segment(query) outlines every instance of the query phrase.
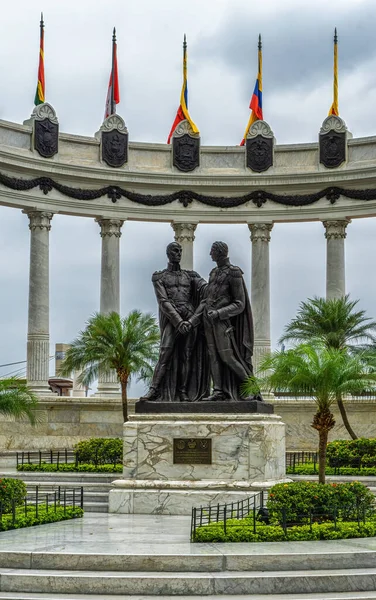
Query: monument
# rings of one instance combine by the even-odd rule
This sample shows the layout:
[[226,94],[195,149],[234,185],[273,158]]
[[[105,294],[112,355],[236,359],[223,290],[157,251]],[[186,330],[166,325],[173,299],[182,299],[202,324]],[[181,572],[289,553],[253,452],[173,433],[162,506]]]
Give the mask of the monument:
[[223,242],[214,242],[209,253],[217,266],[211,271],[208,284],[197,272],[180,268],[182,249],[179,243],[173,242],[167,246],[168,268],[153,274],[152,279],[159,307],[161,338],[160,354],[148,392],[136,403],[135,412],[124,425],[124,478],[113,482],[109,503],[110,512],[127,513],[189,514],[193,506],[237,501],[244,498],[245,494],[270,486],[285,478],[285,432],[280,417],[273,414],[273,407],[258,394],[251,398],[242,396],[241,383],[252,375],[253,333],[252,312],[241,269],[230,262],[227,245]]

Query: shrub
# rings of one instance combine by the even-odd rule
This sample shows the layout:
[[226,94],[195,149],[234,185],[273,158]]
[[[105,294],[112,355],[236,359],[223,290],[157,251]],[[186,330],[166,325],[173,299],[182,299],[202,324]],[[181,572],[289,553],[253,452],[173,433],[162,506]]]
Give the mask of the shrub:
[[304,481],[276,485],[271,488],[267,503],[270,518],[273,523],[280,523],[284,520],[288,523],[294,522],[298,523],[304,521],[310,513],[316,518],[323,519],[327,518],[332,519],[335,513],[345,519],[357,518],[370,513],[374,506],[375,499],[371,491],[365,486],[358,482],[324,484]]
[[327,444],[327,461],[329,466],[333,467],[337,466],[358,467],[376,467],[376,438],[360,438],[353,440],[336,440]]
[[299,541],[341,539],[368,537],[374,537],[376,534],[376,521],[370,521],[366,523],[342,522],[337,522],[335,526],[333,522],[315,523],[308,525],[293,526],[285,531],[281,526],[275,525],[265,525],[257,524],[256,533],[254,533],[253,526],[253,521],[250,519],[244,519],[240,521],[231,520],[227,521],[226,534],[223,528],[223,522],[197,527],[194,542],[265,542],[288,541]]
[[[334,467],[326,467],[325,471],[327,475],[332,475],[357,476],[357,477],[364,476],[376,476],[376,467],[340,467],[340,471]],[[318,467],[316,463],[316,469],[313,463],[306,463],[302,465],[296,465],[295,468],[291,467],[286,467],[286,474],[305,475],[318,475]]]
[[99,465],[83,463],[78,464],[72,463],[58,463],[60,465],[48,463],[34,464],[24,463],[23,465],[19,465],[17,469],[18,471],[39,472],[80,472],[103,473],[121,473],[123,469],[122,464],[99,464]]
[[10,512],[12,508],[12,503],[14,499],[16,507],[17,506],[22,504],[27,493],[27,489],[25,483],[21,480],[9,478],[0,478],[0,503],[1,509],[3,513]]
[[45,507],[39,504],[37,517],[34,510],[28,510],[27,514],[25,515],[24,511],[18,510],[16,514],[16,518],[13,524],[13,515],[3,515],[0,521],[0,531],[4,531],[37,525],[56,522],[81,517],[83,516],[83,509],[76,507],[66,507],[65,512],[63,507],[57,507],[56,512],[50,508],[47,512]]
[[79,463],[92,463],[96,465],[111,464],[122,464],[123,456],[123,442],[121,438],[90,438],[92,439],[82,441],[76,444],[74,447],[76,458]]

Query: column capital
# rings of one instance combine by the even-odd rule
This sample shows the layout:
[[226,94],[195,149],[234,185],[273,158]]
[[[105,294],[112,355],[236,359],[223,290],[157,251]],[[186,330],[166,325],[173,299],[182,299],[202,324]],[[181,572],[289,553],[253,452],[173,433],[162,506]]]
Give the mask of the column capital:
[[100,233],[101,237],[109,237],[113,236],[121,238],[121,228],[125,220],[114,219],[108,218],[96,218],[95,221],[99,224],[100,228]]
[[273,223],[269,222],[270,223],[248,223],[248,227],[251,233],[251,242],[257,241],[270,242],[271,237],[270,233],[273,227]]
[[29,217],[29,230],[34,231],[37,229],[50,231],[51,227],[51,221],[53,217],[53,213],[35,210],[30,210],[24,209],[26,210],[21,211]]
[[348,218],[340,220],[332,220],[322,221],[323,225],[325,229],[325,239],[345,239],[347,234],[346,233],[346,229],[347,225],[352,221]]
[[171,224],[175,234],[175,241],[179,243],[186,242],[184,241],[193,242],[195,239],[194,233],[197,227],[197,223],[193,223],[177,222],[173,221]]

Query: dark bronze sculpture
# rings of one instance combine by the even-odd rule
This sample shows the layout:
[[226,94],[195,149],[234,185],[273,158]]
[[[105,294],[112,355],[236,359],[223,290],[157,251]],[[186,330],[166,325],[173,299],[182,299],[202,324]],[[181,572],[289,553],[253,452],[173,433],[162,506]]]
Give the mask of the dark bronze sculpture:
[[[253,373],[252,359],[253,349],[253,325],[251,309],[247,291],[240,268],[231,264],[228,257],[228,246],[223,242],[214,242],[211,249],[210,255],[217,265],[211,272],[202,305],[204,330],[209,352],[211,374],[213,382],[213,393],[203,401],[246,400],[240,394],[240,384]],[[259,394],[254,400],[263,400]]]
[[[168,268],[154,273],[152,279],[159,306],[161,337],[160,353],[149,391],[136,406],[136,412],[192,412],[189,403],[196,402],[193,412],[255,412],[268,413],[273,412],[273,407],[263,402],[260,393],[249,399],[241,396],[241,383],[253,373],[252,359],[253,349],[253,326],[251,308],[241,269],[231,264],[228,255],[228,246],[223,242],[214,242],[210,254],[217,266],[210,272],[209,284],[195,272],[181,269],[180,264],[182,250],[180,244],[174,242],[167,246]],[[213,393],[209,393],[210,378],[213,384]]]
[[192,402],[200,399],[209,392],[209,377],[208,360],[203,332],[200,327],[201,317],[194,318],[197,311],[201,309],[201,302],[206,283],[196,272],[181,269],[180,264],[182,249],[179,243],[173,242],[167,246],[168,265],[165,270],[153,273],[152,279],[159,307],[159,314],[161,334],[161,342],[159,359],[155,368],[150,388],[147,394],[140,401]]

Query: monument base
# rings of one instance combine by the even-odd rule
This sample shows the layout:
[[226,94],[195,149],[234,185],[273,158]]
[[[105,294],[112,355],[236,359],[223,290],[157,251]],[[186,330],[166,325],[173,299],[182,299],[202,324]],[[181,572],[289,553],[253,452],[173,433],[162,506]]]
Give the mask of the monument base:
[[175,414],[244,414],[248,413],[257,414],[273,414],[275,408],[271,404],[254,400],[245,400],[247,401],[230,402],[230,401],[196,402],[161,402],[139,401],[135,404],[135,414],[164,414],[168,413]]
[[115,480],[109,496],[109,512],[117,513],[189,515],[192,507],[228,502],[236,502],[258,491],[285,480],[285,427],[278,415],[249,413],[239,414],[142,414],[130,415],[130,420],[124,424],[124,460],[123,479]]

